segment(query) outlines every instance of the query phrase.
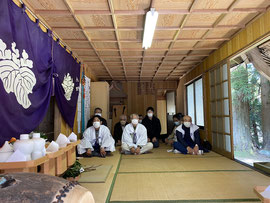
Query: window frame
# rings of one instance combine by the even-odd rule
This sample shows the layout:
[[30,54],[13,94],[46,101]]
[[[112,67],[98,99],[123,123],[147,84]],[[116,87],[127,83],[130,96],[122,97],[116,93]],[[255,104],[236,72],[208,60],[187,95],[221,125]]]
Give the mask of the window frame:
[[[193,92],[194,114],[193,123],[199,127],[200,129],[204,130],[206,124],[205,121],[205,110],[204,105],[205,107],[204,100],[204,80],[202,75],[199,76],[194,79],[195,80],[189,81],[189,82],[185,84],[185,90],[186,100],[185,98],[186,104],[185,106],[186,110],[188,116],[188,90],[187,90],[189,85],[193,85]],[[203,117],[204,125],[198,125],[197,122],[197,117],[196,112],[197,114],[196,107],[196,90],[195,83],[201,79],[202,81],[202,97],[203,113]]]

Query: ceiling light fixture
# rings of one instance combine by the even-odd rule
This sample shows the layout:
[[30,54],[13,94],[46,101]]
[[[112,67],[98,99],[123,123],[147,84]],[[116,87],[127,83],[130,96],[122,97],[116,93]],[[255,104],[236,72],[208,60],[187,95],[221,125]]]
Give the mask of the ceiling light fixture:
[[147,12],[146,17],[144,30],[143,41],[143,48],[147,49],[151,46],[153,38],[156,25],[158,17],[158,12],[154,10],[156,9],[154,8],[150,8],[150,11]]

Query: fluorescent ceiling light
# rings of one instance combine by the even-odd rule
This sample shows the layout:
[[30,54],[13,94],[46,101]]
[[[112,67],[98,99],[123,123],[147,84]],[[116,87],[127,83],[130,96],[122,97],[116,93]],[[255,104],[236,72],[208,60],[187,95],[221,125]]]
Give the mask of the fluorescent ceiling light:
[[146,49],[150,47],[151,47],[152,41],[154,34],[155,29],[158,17],[158,12],[153,8],[151,8],[150,11],[147,12],[146,17],[144,31],[143,41],[143,45],[142,47]]

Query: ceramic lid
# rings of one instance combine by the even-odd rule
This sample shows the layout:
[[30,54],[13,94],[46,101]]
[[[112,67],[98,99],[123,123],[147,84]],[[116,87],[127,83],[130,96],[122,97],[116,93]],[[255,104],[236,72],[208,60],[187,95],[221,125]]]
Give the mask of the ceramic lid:
[[29,139],[29,134],[21,134],[20,136],[20,140],[24,140]]
[[40,133],[33,133],[33,138],[40,138]]

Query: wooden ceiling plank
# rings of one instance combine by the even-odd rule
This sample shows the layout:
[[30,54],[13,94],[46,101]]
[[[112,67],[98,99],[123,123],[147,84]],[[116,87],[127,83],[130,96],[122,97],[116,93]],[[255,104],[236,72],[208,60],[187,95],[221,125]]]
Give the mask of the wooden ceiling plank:
[[[173,40],[170,45],[169,48],[169,49],[166,53],[163,59],[162,60],[162,61],[158,67],[152,79],[153,81],[157,75],[157,74],[159,70],[162,66],[164,61],[165,61],[165,59],[169,52],[172,48],[174,45],[174,44],[180,33],[187,21],[189,16],[189,14],[186,14],[183,18],[179,28],[178,29],[175,35],[174,36]],[[189,8],[189,12],[191,12],[194,8],[196,4],[196,0],[193,0]]]
[[108,0],[108,3],[110,11],[112,14],[112,19],[115,31],[116,37],[117,42],[119,50],[119,53],[121,57],[121,61],[123,66],[123,69],[126,80],[127,80],[127,75],[125,63],[123,59],[122,53],[121,50],[121,46],[119,40],[119,36],[117,23],[116,18],[114,12],[114,8],[112,0]]
[[[190,50],[187,54],[187,56],[183,58],[181,62],[179,62],[167,76],[165,79],[165,81],[168,80],[171,75],[174,71],[174,69],[175,71],[180,64],[181,66],[182,61],[184,61],[188,55],[189,56],[191,54],[192,50]],[[193,11],[195,7],[198,2],[199,1],[194,0],[191,5],[189,9],[190,13],[191,12]],[[180,26],[179,34],[180,34],[180,30],[184,27],[184,25],[186,22],[188,18],[187,18],[185,22],[181,24],[183,25]],[[194,44],[193,48],[195,46]],[[196,43],[197,44],[199,41]]]
[[103,65],[113,81],[113,77],[110,71],[106,65],[103,60],[99,55],[99,54],[96,49],[94,45],[91,41],[91,40],[88,36],[86,32],[82,27],[77,17],[75,16],[74,11],[72,8],[72,7],[68,1],[69,0],[63,0],[65,4],[78,24],[83,31],[83,32],[85,36],[88,40],[94,51]]

